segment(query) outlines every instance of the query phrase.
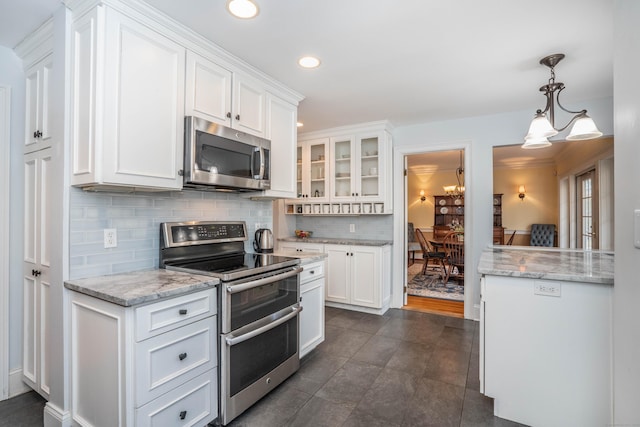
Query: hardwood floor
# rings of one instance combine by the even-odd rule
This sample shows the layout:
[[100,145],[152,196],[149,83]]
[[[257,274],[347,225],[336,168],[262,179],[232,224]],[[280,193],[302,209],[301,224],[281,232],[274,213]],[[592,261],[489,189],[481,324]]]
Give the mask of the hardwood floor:
[[446,300],[442,299],[430,298],[409,295],[407,299],[407,305],[403,306],[403,309],[422,312],[440,314],[462,318],[464,317],[464,303],[460,301]]

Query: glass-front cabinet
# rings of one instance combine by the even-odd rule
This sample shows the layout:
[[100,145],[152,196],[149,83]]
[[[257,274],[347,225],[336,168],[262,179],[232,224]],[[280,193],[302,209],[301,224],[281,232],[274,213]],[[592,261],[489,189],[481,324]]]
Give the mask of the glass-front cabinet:
[[299,143],[297,149],[297,195],[298,199],[313,201],[325,201],[329,195],[329,182],[328,178],[329,170],[328,152],[329,142],[329,138],[323,138]]
[[291,214],[353,215],[368,214],[392,214],[392,144],[390,130],[385,122],[376,122],[367,126],[339,128],[299,135],[297,162],[297,189],[298,197],[287,204],[286,213]]

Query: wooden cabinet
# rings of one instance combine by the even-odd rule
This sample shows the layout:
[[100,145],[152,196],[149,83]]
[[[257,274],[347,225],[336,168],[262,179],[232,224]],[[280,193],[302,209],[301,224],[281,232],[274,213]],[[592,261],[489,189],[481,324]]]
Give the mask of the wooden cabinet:
[[267,92],[261,83],[245,74],[231,71],[202,56],[188,51],[186,59],[186,96],[185,111],[186,115],[193,115],[245,132],[262,137],[266,136],[266,104]]
[[318,345],[324,341],[324,306],[325,284],[325,261],[323,260],[303,265],[303,271],[300,276],[300,288],[301,296],[300,303],[303,309],[300,315],[300,349],[299,356],[302,357],[306,355]]
[[51,247],[50,236],[50,211],[52,207],[51,192],[51,169],[53,149],[49,148],[24,155],[24,223],[23,286],[23,380],[32,388],[47,399],[49,392],[49,361],[48,357],[49,347],[50,325],[48,321],[48,314],[50,310],[50,251]]
[[325,298],[327,302],[345,304],[344,308],[356,309],[361,308],[370,308],[374,312],[383,312],[388,308],[390,295],[390,246],[377,247],[369,246],[352,246],[328,244],[324,246],[327,257],[327,275],[326,294]]
[[439,196],[434,196],[434,226],[447,226],[452,227],[456,225],[464,226],[464,197],[458,197],[441,195]]
[[180,420],[180,425],[205,425],[217,417],[217,338],[215,290],[205,290],[137,307],[124,307],[76,292],[70,292],[71,363],[71,414],[74,423],[85,425],[125,426],[174,425]]
[[503,194],[493,194],[493,227],[502,227],[502,198]]
[[74,22],[72,42],[72,80],[73,84],[71,129],[72,149],[72,184],[85,187],[97,185],[176,189],[182,188],[182,178],[179,174],[183,164],[185,59],[185,48],[154,30],[106,6],[97,6]]
[[51,102],[52,98],[51,93],[52,86],[51,82],[52,64],[53,66],[52,54],[48,54],[45,58],[41,60],[29,68],[26,72],[26,89],[25,142],[24,149],[26,153],[36,151],[47,147],[51,145]]

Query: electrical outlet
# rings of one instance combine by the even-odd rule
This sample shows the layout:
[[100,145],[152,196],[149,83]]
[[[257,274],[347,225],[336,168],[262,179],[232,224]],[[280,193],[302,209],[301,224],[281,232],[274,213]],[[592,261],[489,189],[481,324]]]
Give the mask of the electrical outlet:
[[534,295],[540,295],[557,297],[561,297],[561,284],[555,283],[535,281],[534,284]]
[[110,248],[117,247],[117,234],[116,229],[104,229],[104,248]]
[[356,232],[355,231],[355,224],[350,224],[349,227],[349,231],[352,233]]

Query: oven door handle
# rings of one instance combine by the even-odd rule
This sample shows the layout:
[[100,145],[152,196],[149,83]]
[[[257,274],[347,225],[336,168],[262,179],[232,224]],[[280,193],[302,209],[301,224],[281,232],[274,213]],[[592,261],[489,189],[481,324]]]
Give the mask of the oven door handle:
[[270,330],[286,322],[298,315],[303,309],[301,306],[291,307],[292,312],[270,323],[245,334],[238,336],[229,335],[225,339],[228,346],[233,346],[243,342],[257,336]]
[[267,284],[291,277],[296,275],[303,271],[303,268],[299,267],[295,269],[287,272],[252,281],[236,285],[227,285],[226,289],[229,294],[232,294],[248,290],[249,289]]

